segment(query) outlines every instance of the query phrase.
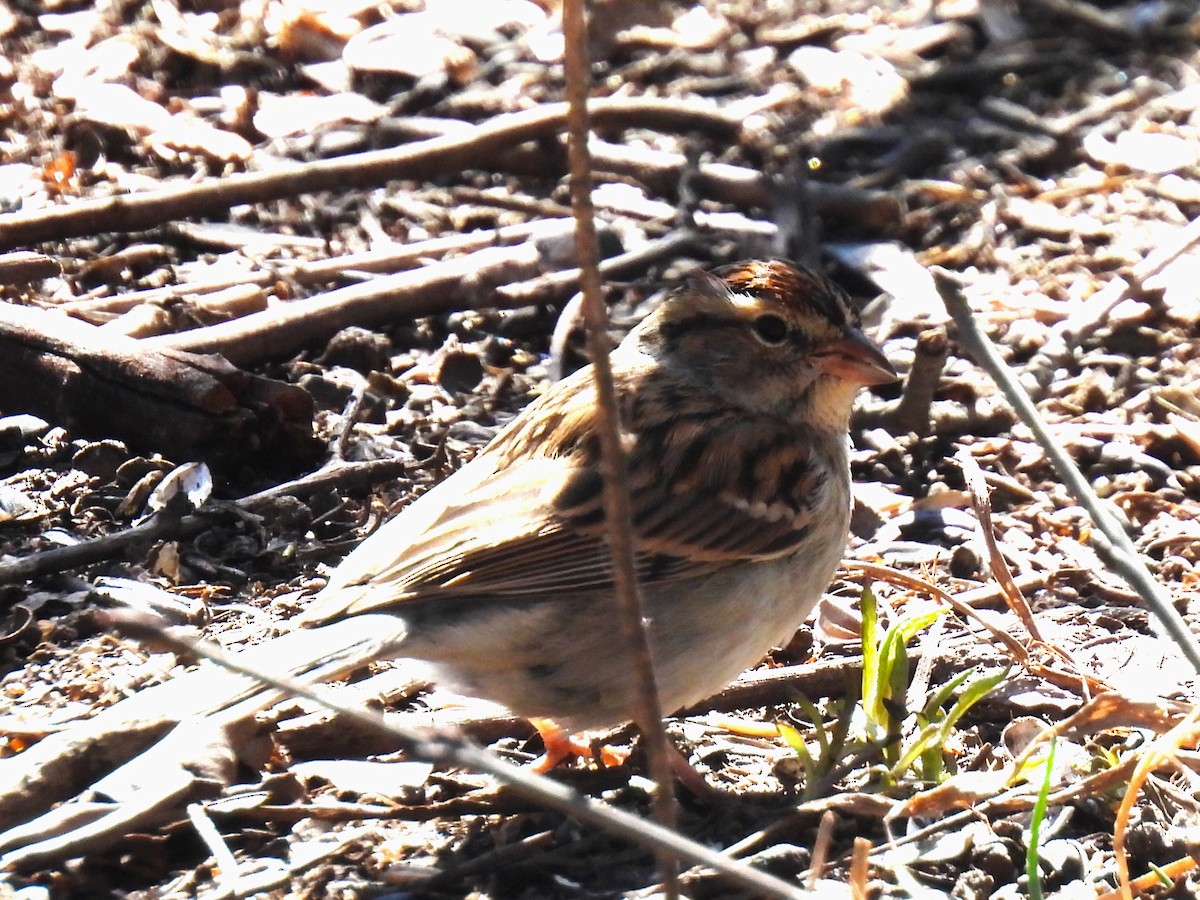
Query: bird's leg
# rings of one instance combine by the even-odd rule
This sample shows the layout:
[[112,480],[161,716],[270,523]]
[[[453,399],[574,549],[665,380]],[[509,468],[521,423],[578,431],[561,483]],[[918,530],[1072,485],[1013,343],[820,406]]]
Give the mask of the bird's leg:
[[[553,721],[542,718],[530,718],[530,722],[538,732],[544,744],[545,752],[528,767],[537,774],[547,774],[561,762],[571,757],[579,757],[599,762],[605,768],[617,767],[625,762],[630,754],[628,749],[603,746],[598,749],[583,740],[580,735],[569,735]],[[672,742],[668,741],[668,753],[671,769],[678,783],[698,799],[707,800],[724,797],[721,791],[708,783],[705,779],[690,763],[687,758]]]
[[551,720],[542,718],[530,718],[530,722],[539,733],[545,748],[543,755],[529,765],[532,772],[545,775],[565,759],[574,756],[597,761],[605,768],[619,767],[628,757],[630,751],[606,746],[600,748],[598,757],[592,745],[583,741],[580,735],[569,735],[559,726]]

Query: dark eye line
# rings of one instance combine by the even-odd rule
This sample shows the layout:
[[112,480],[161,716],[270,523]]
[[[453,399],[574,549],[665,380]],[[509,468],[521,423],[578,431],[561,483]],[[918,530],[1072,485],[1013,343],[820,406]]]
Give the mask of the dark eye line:
[[740,323],[734,320],[718,319],[697,316],[665,323],[659,331],[668,343],[673,345],[691,332],[708,331],[741,327]]
[[673,347],[689,333],[703,331],[713,331],[750,328],[756,332],[759,321],[765,318],[777,320],[784,326],[785,331],[777,339],[769,340],[760,334],[756,335],[767,347],[779,347],[790,345],[804,351],[812,346],[812,341],[802,329],[792,327],[785,318],[774,313],[765,312],[748,322],[743,319],[719,319],[704,317],[695,317],[671,322],[664,325],[660,332],[669,346]]

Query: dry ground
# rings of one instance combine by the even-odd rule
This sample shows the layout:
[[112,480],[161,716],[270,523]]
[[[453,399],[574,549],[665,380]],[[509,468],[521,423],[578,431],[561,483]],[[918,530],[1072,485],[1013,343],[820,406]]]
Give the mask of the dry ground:
[[[843,896],[853,838],[872,841],[871,896],[1024,897],[1033,786],[1005,787],[1015,756],[1041,728],[1083,711],[1077,728],[1061,737],[1041,839],[1042,890],[1088,898],[1115,886],[1118,805],[1148,741],[1168,731],[1197,700],[1196,674],[1088,543],[1091,525],[1038,446],[967,353],[920,271],[933,264],[957,272],[970,305],[1091,485],[1121,510],[1146,563],[1194,630],[1200,547],[1200,253],[1190,239],[1200,210],[1200,22],[1191,3],[1093,4],[1077,0],[917,3],[613,3],[594,8],[595,95],[632,101],[598,126],[597,199],[607,255],[646,250],[607,281],[616,328],[636,320],[660,285],[695,266],[777,253],[817,262],[866,302],[867,325],[910,379],[899,415],[900,389],[867,398],[853,435],[859,496],[848,559],[884,562],[976,602],[983,618],[1033,654],[1027,666],[968,619],[947,616],[914,640],[910,709],[968,665],[1010,675],[947,735],[940,757],[961,793],[948,800],[910,770],[889,779],[869,754],[808,785],[786,742],[732,731],[725,720],[793,723],[816,748],[816,733],[795,699],[801,692],[829,715],[859,671],[858,578],[838,583],[812,623],[739,691],[671,723],[671,732],[711,780],[740,797],[685,804],[682,831],[711,846],[734,846],[781,878],[819,877],[823,890]],[[57,259],[62,273],[6,278],[9,303],[54,308],[160,348],[180,334],[471,250],[407,245],[567,216],[561,126],[371,174],[350,154],[412,145],[563,99],[554,15],[532,4],[495,2],[477,16],[421,4],[155,3],[0,5],[0,244]],[[215,344],[245,370],[304,388],[314,398],[314,440],[277,441],[268,453],[156,447],[150,422],[54,418],[17,375],[0,384],[0,412],[43,419],[0,418],[0,548],[5,564],[128,528],[146,512],[146,491],[176,465],[212,456],[214,499],[236,499],[315,469],[336,451],[347,461],[399,460],[386,480],[340,481],[58,572],[2,579],[0,733],[6,765],[44,738],[188,667],[191,661],[105,633],[96,579],[122,576],[169,590],[179,601],[170,614],[237,648],[289,631],[303,591],[382,517],[462,462],[547,383],[552,368],[579,362],[573,341],[551,342],[572,285],[536,280],[541,271],[569,266],[569,238],[541,240],[534,265],[507,260],[480,280],[455,278],[399,310],[347,306],[309,331]],[[393,759],[384,746],[292,702],[276,708],[260,754],[238,759],[204,811],[133,823],[121,840],[0,875],[0,896],[101,897],[263,896],[612,897],[655,884],[650,855],[462,772],[331,761]],[[1174,864],[1177,882],[1157,896],[1197,896],[1200,799],[1193,730],[1138,794],[1123,841],[1131,875]],[[985,470],[999,546],[1059,658],[1032,640],[994,590],[959,454]],[[647,810],[638,753],[620,768],[563,770],[565,782],[631,810]],[[234,176],[320,160],[346,159],[349,171],[252,196]],[[527,725],[467,710],[475,735],[514,760],[539,751]],[[387,709],[443,708],[442,694],[400,690],[401,675],[376,667],[354,677]],[[77,219],[47,216],[113,193],[181,189],[147,218],[107,207]],[[242,867],[234,886],[196,826],[210,820]],[[928,608],[922,593],[876,584],[892,615]],[[690,897],[738,896],[737,890],[695,873],[685,883]],[[813,848],[820,830],[833,842],[815,874]],[[5,828],[43,811],[33,803],[4,820]],[[671,100],[673,115],[634,101]],[[320,270],[311,262],[367,254]],[[17,787],[0,767],[0,792]]]

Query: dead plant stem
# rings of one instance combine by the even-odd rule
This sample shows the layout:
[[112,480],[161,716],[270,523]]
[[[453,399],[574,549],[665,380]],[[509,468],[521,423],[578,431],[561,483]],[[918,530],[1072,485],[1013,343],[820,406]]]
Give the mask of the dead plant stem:
[[809,896],[803,890],[693,841],[672,830],[579,794],[554,780],[506,762],[487,751],[464,742],[449,728],[398,728],[379,711],[335,700],[326,692],[298,680],[246,664],[237,654],[224,650],[213,642],[184,636],[164,627],[159,620],[137,613],[118,611],[109,614],[114,627],[136,638],[152,640],[179,652],[209,660],[222,668],[253,679],[274,690],[306,698],[350,720],[387,734],[416,758],[443,765],[452,765],[493,776],[524,796],[585,823],[695,865],[710,867],[755,896],[801,900]]
[[1091,518],[1096,527],[1088,538],[1099,554],[1141,597],[1188,660],[1200,672],[1200,646],[1161,585],[1157,583],[1140,560],[1137,549],[1118,520],[1091,488],[1077,466],[1054,439],[1032,401],[978,324],[957,282],[949,272],[935,268],[933,272],[938,291],[957,327],[959,338],[977,361],[994,380],[1010,404],[1033,434],[1060,477]]
[[[601,292],[598,244],[595,229],[588,139],[590,128],[588,101],[590,80],[585,0],[566,0],[563,11],[568,109],[567,121],[571,200],[576,222],[576,248],[589,352],[593,366],[604,491],[604,505],[616,596],[623,631],[630,651],[637,701],[634,717],[644,737],[651,775],[657,785],[654,797],[654,810],[657,823],[666,830],[676,827],[677,819],[667,741],[644,608],[635,573],[635,554],[626,455],[622,445],[619,411],[609,356],[608,319]],[[656,851],[662,884],[668,900],[679,897],[677,857],[660,849]]]

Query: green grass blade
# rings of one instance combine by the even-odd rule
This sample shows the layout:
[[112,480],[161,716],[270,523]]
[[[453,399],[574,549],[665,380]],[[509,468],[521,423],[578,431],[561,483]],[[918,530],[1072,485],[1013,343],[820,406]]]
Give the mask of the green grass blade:
[[977,703],[989,694],[1008,676],[1010,669],[1007,667],[1001,671],[991,675],[981,676],[968,684],[942,723],[943,739],[964,715]]
[[1032,815],[1026,858],[1026,870],[1030,900],[1042,900],[1043,896],[1040,881],[1039,856],[1039,847],[1041,826],[1045,817],[1052,776],[1056,744],[1056,740],[1052,738],[1045,764],[1045,771]]
[[806,788],[814,782],[817,776],[816,765],[803,737],[795,727],[783,722],[776,723],[781,736],[796,755],[804,771]]
[[861,638],[863,661],[861,692],[863,710],[869,723],[881,721],[883,716],[881,686],[879,682],[880,645],[878,633],[878,616],[877,601],[869,587],[864,587],[860,599],[862,621]]
[[794,700],[801,708],[806,718],[812,723],[819,746],[819,758],[823,759],[828,758],[830,751],[829,726],[820,711],[812,701],[802,694],[798,694]]
[[921,715],[930,721],[939,721],[945,716],[942,708],[965,681],[977,672],[978,666],[973,666],[956,675],[950,680],[931,694],[922,711]]

